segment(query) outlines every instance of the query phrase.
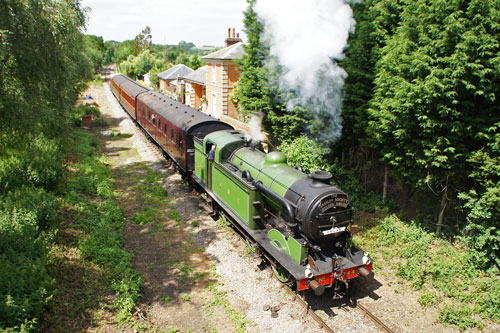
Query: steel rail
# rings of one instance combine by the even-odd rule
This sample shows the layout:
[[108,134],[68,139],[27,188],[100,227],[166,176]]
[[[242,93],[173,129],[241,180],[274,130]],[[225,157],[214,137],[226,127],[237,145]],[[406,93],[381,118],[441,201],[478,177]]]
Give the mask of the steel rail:
[[389,333],[394,333],[394,331],[386,325],[377,317],[370,311],[368,309],[358,302],[354,301],[354,303],[356,306],[358,308],[363,312],[374,322],[381,328],[385,331]]
[[328,325],[324,320],[313,311],[308,303],[299,295],[288,286],[287,285],[283,285],[285,289],[286,290],[294,295],[295,301],[301,305],[313,319],[314,320],[319,324],[322,329],[329,333],[334,333],[335,331],[330,327]]

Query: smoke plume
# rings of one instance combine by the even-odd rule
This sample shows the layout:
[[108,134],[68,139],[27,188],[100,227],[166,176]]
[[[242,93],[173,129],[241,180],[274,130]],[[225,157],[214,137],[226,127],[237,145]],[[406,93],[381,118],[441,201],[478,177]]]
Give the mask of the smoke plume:
[[251,117],[247,124],[247,127],[248,125],[250,131],[250,135],[256,140],[262,141],[266,139],[266,137],[263,130],[261,126],[263,116],[262,112],[257,112],[251,115]]
[[259,18],[264,25],[264,35],[260,38],[270,46],[270,56],[266,62],[266,66],[272,71],[281,73],[276,83],[288,101],[286,110],[291,111],[298,106],[310,111],[313,116],[313,121],[309,128],[309,134],[313,134],[323,141],[335,141],[341,136],[341,115],[342,89],[347,73],[337,65],[336,60],[341,60],[344,56],[343,52],[346,47],[349,33],[353,31],[355,22],[353,18],[352,10],[344,0],[258,0],[254,8]]

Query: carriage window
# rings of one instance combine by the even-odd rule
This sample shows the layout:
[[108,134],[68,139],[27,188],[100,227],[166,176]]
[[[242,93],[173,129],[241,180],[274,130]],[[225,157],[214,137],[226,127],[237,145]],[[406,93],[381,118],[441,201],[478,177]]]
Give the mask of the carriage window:
[[167,127],[165,123],[164,126],[164,133],[167,133]]
[[174,131],[175,130],[171,129],[171,139],[173,142],[174,138]]

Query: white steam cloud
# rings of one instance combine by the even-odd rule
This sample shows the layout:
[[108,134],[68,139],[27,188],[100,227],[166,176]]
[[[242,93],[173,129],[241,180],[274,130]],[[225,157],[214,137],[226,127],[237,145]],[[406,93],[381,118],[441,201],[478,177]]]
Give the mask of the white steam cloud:
[[263,130],[262,129],[261,125],[263,116],[262,112],[257,112],[251,115],[251,117],[247,124],[250,130],[250,134],[255,140],[262,141],[266,139],[266,137]]
[[341,136],[341,115],[342,89],[347,73],[336,64],[335,60],[341,60],[344,56],[343,52],[347,45],[349,33],[353,32],[355,23],[351,9],[344,0],[258,0],[254,8],[258,16],[264,25],[263,41],[270,46],[270,57],[267,61],[266,66],[276,72],[278,67],[281,74],[277,83],[281,90],[289,101],[286,109],[291,112],[297,105],[313,113],[315,120],[308,130],[318,136],[321,140],[335,141]]

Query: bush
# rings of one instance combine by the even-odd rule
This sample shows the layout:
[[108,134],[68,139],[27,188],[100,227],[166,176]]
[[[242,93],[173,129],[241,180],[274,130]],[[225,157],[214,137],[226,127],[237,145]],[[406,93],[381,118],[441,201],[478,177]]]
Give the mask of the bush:
[[12,140],[4,146],[0,159],[0,194],[24,185],[29,185],[37,187],[42,187],[48,190],[54,189],[63,172],[62,156],[60,146],[58,140],[49,139],[43,135],[38,135],[34,136],[28,135],[21,140]]
[[14,209],[7,211],[3,211],[0,217],[0,327],[16,331],[32,329],[35,325],[44,305],[50,300],[50,291],[54,282],[47,272],[45,259],[46,253],[46,246],[42,237],[38,237],[38,231],[36,214],[25,210]]
[[98,108],[97,107],[80,105],[80,106],[75,107],[72,111],[71,116],[72,122],[75,127],[80,127],[81,123],[82,117],[86,115],[92,115],[98,118],[101,114]]
[[[496,322],[500,322],[500,284],[497,276],[493,273],[485,273],[482,269],[486,259],[481,253],[470,247],[462,239],[452,243],[439,239],[416,224],[406,224],[393,215],[380,220],[376,226],[367,233],[356,239],[361,242],[364,249],[373,252],[382,252],[388,264],[395,270],[397,275],[410,282],[412,288],[425,290],[419,300],[422,305],[436,304],[439,308],[441,321],[454,325],[461,329],[474,326],[479,328],[483,326],[479,319],[484,318]],[[442,300],[447,304],[456,304],[456,306],[440,305]]]
[[16,210],[28,212],[34,217],[36,228],[41,231],[47,230],[57,222],[57,217],[59,205],[55,197],[52,193],[46,191],[42,188],[24,186],[10,192],[2,198],[0,198],[0,211],[2,214]]
[[458,196],[465,201],[464,207],[468,210],[467,218],[468,222],[466,230],[467,235],[466,240],[470,246],[480,252],[485,259],[484,266],[491,272],[500,272],[500,230],[498,227],[498,222],[500,219],[500,183],[498,184],[491,184],[491,187],[484,191],[481,195],[472,190],[468,193],[462,193]]
[[329,163],[325,156],[329,153],[329,149],[323,147],[314,141],[304,137],[300,137],[295,140],[283,143],[279,148],[287,157],[289,165],[293,166],[298,165],[302,166],[305,173],[309,173],[316,170],[322,170],[329,171],[332,175],[332,182],[349,195],[354,206],[359,210],[370,212],[374,212],[376,208],[384,206],[380,196],[373,193],[366,193],[363,186],[355,172],[347,170],[337,162]]
[[292,166],[299,165],[302,167],[305,173],[310,173],[317,170],[323,170],[330,171],[330,167],[324,156],[329,153],[329,149],[321,147],[319,144],[312,140],[305,137],[300,137],[290,141],[284,142],[279,146],[279,150],[283,152],[287,156],[288,164]]

